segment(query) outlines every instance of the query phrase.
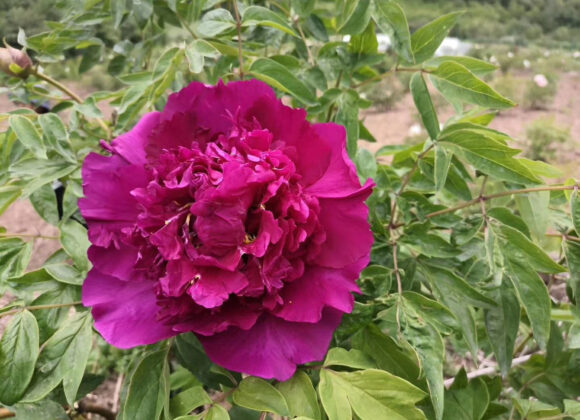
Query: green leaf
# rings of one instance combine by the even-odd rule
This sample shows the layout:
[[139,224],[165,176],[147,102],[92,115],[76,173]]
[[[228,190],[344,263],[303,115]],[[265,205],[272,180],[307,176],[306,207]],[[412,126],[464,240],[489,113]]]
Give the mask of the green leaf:
[[336,348],[331,348],[328,352],[324,362],[324,366],[344,366],[356,369],[367,369],[376,367],[375,363],[363,352],[355,349],[348,350],[338,347]]
[[459,101],[477,105],[488,108],[502,109],[514,107],[515,103],[501,95],[461,64],[451,61],[445,61],[436,70],[430,73],[431,77],[437,89],[447,98],[452,102]]
[[283,17],[269,9],[259,6],[249,6],[244,10],[242,18],[242,25],[245,26],[255,25],[268,26],[282,31],[298,38],[299,36]]
[[[469,71],[478,76],[483,76],[497,70],[496,66],[486,61],[466,56],[441,56],[430,59],[424,63],[424,68],[430,70],[434,70],[444,62],[454,62],[462,65],[468,69]],[[487,118],[495,116],[495,114],[485,114]]]
[[47,157],[45,146],[41,136],[32,122],[26,117],[18,115],[12,115],[9,119],[10,126],[16,135],[18,139],[24,146],[27,149],[38,159],[46,159]]
[[215,47],[208,42],[200,39],[198,39],[189,44],[185,49],[185,53],[187,60],[189,64],[189,68],[192,73],[199,73],[203,71],[205,57],[209,57],[214,58],[218,56],[219,52]]
[[504,266],[507,276],[511,279],[516,290],[519,298],[525,309],[531,324],[534,336],[539,346],[545,350],[549,336],[550,328],[550,315],[551,301],[548,290],[543,280],[524,258],[524,260],[514,255],[510,255],[508,250],[502,250],[504,257]]
[[435,140],[438,137],[440,130],[438,118],[430,96],[429,90],[421,73],[417,71],[412,77],[410,83],[410,87],[414,102],[420,115],[422,121],[431,139]]
[[561,413],[559,409],[555,407],[537,400],[523,399],[514,399],[514,405],[519,413],[523,419],[530,420],[546,418],[554,418],[558,419],[560,414]]
[[260,378],[254,377],[248,377],[243,379],[233,394],[233,399],[234,403],[243,407],[258,411],[269,412],[285,416],[289,416],[289,409],[285,399],[281,392],[269,383]]
[[502,136],[490,130],[482,128],[462,128],[457,130],[445,131],[439,137],[438,142],[444,146],[449,148],[463,158],[477,169],[497,179],[521,184],[540,183],[541,181],[525,166],[517,159],[512,156],[519,154],[519,150],[512,149],[505,144],[502,140]]
[[13,317],[11,322],[3,333],[0,343],[0,370],[4,379],[0,383],[0,403],[10,406],[18,402],[24,393],[32,377],[39,350],[39,330],[35,317],[28,311],[24,310]]
[[90,245],[87,230],[78,222],[70,220],[63,223],[60,227],[60,240],[66,253],[72,258],[78,268],[86,272],[90,267],[90,263],[87,256],[87,251]]
[[456,386],[459,384],[467,381],[466,371],[462,369],[458,375],[463,378],[456,378],[451,388],[445,392],[445,407],[443,420],[481,420],[486,412],[490,402],[490,396],[485,382],[480,378],[476,378],[472,380],[465,386]]
[[570,201],[572,219],[575,231],[580,235],[580,198],[577,190],[574,190],[571,196]]
[[284,397],[288,405],[290,416],[295,417],[303,416],[315,420],[321,420],[321,414],[316,392],[308,375],[300,369],[290,380],[278,383],[276,387]]
[[228,30],[235,28],[236,23],[231,14],[228,10],[221,8],[210,11],[203,16],[196,27],[196,31],[202,38],[212,38]]
[[352,338],[352,346],[371,356],[379,368],[390,372],[399,377],[411,382],[415,382],[421,373],[416,361],[407,353],[402,350],[392,338],[386,335],[373,323],[362,329]]
[[32,253],[32,242],[25,242],[17,238],[0,238],[0,282],[9,278],[21,276],[27,267]]
[[351,420],[353,411],[362,420],[373,420],[384,418],[395,420],[422,420],[426,418],[422,411],[415,407],[416,403],[422,400],[425,396],[424,392],[410,383],[387,372],[374,369],[352,372],[340,372],[324,369],[320,373],[319,393],[323,406],[330,420]]
[[159,419],[163,410],[169,390],[168,375],[169,377],[167,358],[169,346],[165,348],[148,353],[141,359],[130,378],[126,398],[122,405],[118,420],[137,420],[148,419],[155,420]]
[[519,327],[520,315],[520,305],[514,290],[508,279],[505,279],[499,288],[490,292],[491,297],[498,303],[497,307],[491,310],[485,310],[485,324],[489,340],[497,361],[503,375],[507,375],[511,366],[512,357]]
[[566,271],[565,267],[562,266],[557,263],[539,247],[518,230],[502,224],[495,223],[491,225],[500,241],[500,244],[503,250],[504,254],[515,260],[519,260],[529,265],[538,271],[548,273],[554,274]]
[[550,222],[550,212],[549,208],[550,198],[550,191],[540,191],[538,192],[523,194],[517,194],[515,197],[519,212],[522,218],[530,230],[533,238],[538,242],[544,239]]
[[452,27],[455,25],[458,19],[464,12],[456,12],[442,16],[418,29],[411,37],[411,44],[416,63],[420,63],[432,57],[442,42],[447,36]]
[[315,95],[311,92],[305,84],[301,81],[289,70],[281,64],[273,60],[266,58],[259,58],[251,65],[250,70],[257,78],[264,81],[274,87],[290,94],[300,101],[308,105],[314,105],[317,103]]
[[71,149],[70,142],[67,130],[63,122],[57,114],[49,113],[39,115],[38,120],[43,131],[43,137],[47,145],[54,147],[61,156],[70,161],[75,163],[77,159]]
[[312,12],[314,8],[315,4],[315,0],[291,0],[291,4],[293,11],[301,17],[308,17]]
[[342,34],[346,34],[355,35],[363,32],[367,25],[371,17],[370,0],[342,0],[342,10],[338,15],[338,19],[339,19],[337,31]]
[[568,283],[570,287],[577,306],[580,306],[580,244],[572,241],[565,241],[564,246],[565,253],[568,266],[570,272],[570,276],[568,280]]
[[34,402],[43,398],[62,381],[65,395],[68,403],[72,405],[75,400],[78,389],[82,380],[92,344],[92,319],[89,312],[78,313],[66,323],[52,336],[43,344],[43,348],[38,359],[35,372],[30,385],[24,397],[25,402]]
[[446,185],[447,178],[449,171],[452,158],[452,154],[439,145],[435,145],[434,175],[435,187],[438,192]]
[[102,112],[97,105],[96,100],[92,97],[88,97],[82,104],[76,103],[73,105],[74,109],[81,113],[84,116],[89,119],[98,118],[102,118],[103,116]]
[[365,30],[360,34],[352,36],[349,42],[348,47],[349,52],[359,57],[363,55],[367,55],[376,54],[378,49],[378,42],[375,30],[375,23],[371,20],[368,24]]
[[212,403],[212,400],[202,386],[195,386],[178,394],[170,400],[170,411],[173,416],[180,416],[185,415],[191,412],[195,409],[204,405]]
[[34,403],[19,403],[11,407],[10,409],[15,415],[15,419],[20,420],[49,420],[70,420],[70,418],[67,414],[62,405],[54,401],[47,399]]
[[229,420],[230,418],[228,412],[223,406],[215,404],[209,410],[204,418],[204,420]]
[[377,23],[385,30],[382,24],[383,19],[392,29],[393,35],[393,48],[406,62],[414,63],[414,59],[411,44],[411,37],[407,20],[404,12],[400,5],[395,0],[374,0],[379,19]]
[[338,111],[335,117],[335,122],[344,126],[347,132],[347,149],[350,157],[354,157],[357,152],[357,144],[359,137],[359,123],[358,119],[359,111],[358,104],[359,96],[357,92],[353,90],[346,90],[340,94],[337,100]]
[[449,309],[440,303],[416,292],[408,291],[403,292],[404,304],[410,306],[424,319],[431,324],[442,333],[448,334],[461,329],[457,319]]

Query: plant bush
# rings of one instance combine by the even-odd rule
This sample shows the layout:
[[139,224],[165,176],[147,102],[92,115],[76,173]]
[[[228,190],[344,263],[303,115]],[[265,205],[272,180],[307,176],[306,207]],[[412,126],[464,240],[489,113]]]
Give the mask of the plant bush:
[[[580,409],[580,300],[580,202],[575,181],[545,183],[559,172],[549,164],[520,157],[509,135],[487,127],[497,112],[515,104],[481,80],[496,67],[473,57],[432,57],[461,14],[449,13],[411,32],[401,6],[393,0],[290,1],[230,2],[217,0],[61,1],[63,21],[49,24],[49,31],[28,37],[23,30],[16,37],[33,60],[33,66],[8,61],[11,77],[2,78],[15,97],[51,102],[51,112],[41,115],[23,107],[0,115],[4,130],[0,134],[0,211],[4,211],[17,200],[30,200],[41,217],[58,228],[61,248],[37,269],[28,269],[35,237],[20,235],[7,228],[0,233],[0,291],[9,302],[0,311],[0,317],[11,320],[0,341],[0,416],[22,420],[84,418],[93,411],[124,420],[191,419],[423,419],[489,419],[576,418]],[[282,383],[229,371],[209,359],[196,336],[190,333],[128,351],[111,348],[93,328],[93,313],[81,304],[82,287],[92,263],[87,259],[88,235],[77,201],[83,194],[83,162],[90,151],[109,155],[109,141],[131,129],[145,112],[164,109],[169,95],[196,80],[211,85],[240,79],[259,79],[273,86],[285,102],[306,110],[310,122],[335,122],[347,128],[347,153],[356,163],[360,180],[374,179],[376,186],[367,202],[374,239],[370,263],[361,274],[353,312],[344,316],[324,360],[301,366],[290,380]],[[420,143],[384,146],[374,155],[364,147],[374,139],[360,120],[360,110],[374,105],[360,94],[399,73],[410,73],[410,89],[427,136]],[[93,68],[106,68],[111,79],[124,85],[115,91],[97,91],[82,98],[48,72],[50,62],[73,64],[75,54],[81,56],[77,71],[81,75]],[[124,376],[118,413],[85,403],[83,399],[110,375]],[[426,79],[453,105],[457,114],[440,124]],[[397,63],[385,70],[385,55],[377,51],[376,31],[392,32]],[[123,39],[123,31],[137,28],[138,38]],[[98,105],[108,102],[115,110],[106,116]],[[554,295],[565,284],[566,296]],[[98,35],[107,27],[106,42]],[[106,260],[117,270],[117,259]],[[102,205],[116,204],[112,197]]]
[[541,118],[534,121],[526,128],[526,137],[529,143],[528,149],[526,154],[533,160],[541,160],[547,162],[553,162],[557,156],[558,150],[563,144],[568,143],[571,139],[570,129],[566,127],[562,127],[557,124],[552,116],[548,118]]
[[546,74],[538,73],[532,77],[525,83],[522,105],[528,109],[547,109],[552,103],[557,93],[558,86],[556,77],[552,74]]

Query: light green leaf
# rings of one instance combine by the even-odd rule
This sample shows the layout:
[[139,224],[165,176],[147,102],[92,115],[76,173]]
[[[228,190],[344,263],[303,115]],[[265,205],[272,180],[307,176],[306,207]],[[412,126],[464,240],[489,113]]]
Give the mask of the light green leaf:
[[534,336],[539,346],[545,350],[550,332],[550,315],[551,301],[548,290],[543,280],[527,261],[510,254],[507,250],[503,249],[504,257],[504,266],[507,276],[511,279],[516,290],[519,298],[525,309],[531,324]]
[[451,61],[445,61],[436,70],[430,73],[431,77],[437,89],[447,98],[452,102],[457,101],[465,102],[488,108],[500,109],[513,107],[515,103],[501,95],[461,64]]
[[393,35],[393,48],[406,62],[414,63],[414,59],[411,44],[411,37],[407,20],[404,12],[400,5],[395,0],[374,0],[378,17],[378,23],[385,32],[386,28],[382,24],[383,19],[392,29]]
[[337,100],[338,111],[335,117],[335,122],[344,126],[347,132],[347,149],[350,157],[356,156],[357,150],[357,143],[359,139],[359,123],[358,119],[359,111],[358,104],[359,96],[357,92],[351,89],[349,89],[341,93]]
[[449,309],[437,301],[430,299],[423,295],[412,291],[404,291],[403,296],[405,305],[410,306],[425,320],[430,323],[442,333],[448,334],[461,329],[457,319]]
[[452,154],[439,145],[435,145],[435,149],[434,172],[434,178],[436,190],[439,191],[446,185],[447,178],[452,158]]
[[315,95],[309,90],[305,84],[301,81],[289,70],[281,64],[273,60],[266,58],[260,58],[251,65],[250,70],[255,77],[264,81],[274,87],[290,94],[300,101],[308,105],[313,105],[317,103]]
[[249,6],[244,10],[242,18],[242,25],[245,26],[256,25],[267,26],[275,28],[298,38],[299,36],[284,18],[280,15],[267,8],[259,6]]
[[338,347],[336,348],[331,348],[328,352],[324,362],[324,366],[344,366],[356,369],[367,369],[376,367],[375,363],[363,352],[355,349],[348,350]]
[[519,412],[523,419],[530,420],[540,419],[545,418],[558,418],[561,413],[558,408],[542,402],[537,400],[525,399],[514,399],[514,404],[518,412]]
[[258,411],[264,411],[278,414],[284,416],[289,416],[289,408],[283,395],[272,385],[261,378],[253,377],[248,377],[243,379],[233,394],[233,400],[235,404]]
[[0,343],[0,370],[4,379],[0,382],[0,403],[10,406],[18,402],[24,393],[32,377],[39,350],[39,329],[35,318],[29,311],[25,310],[15,315],[11,322],[3,333]]
[[342,9],[338,15],[338,19],[339,19],[337,31],[342,34],[356,35],[364,31],[371,17],[370,0],[342,0]]
[[63,122],[58,115],[52,113],[40,114],[38,120],[43,131],[43,136],[45,143],[56,149],[61,156],[71,162],[76,163],[77,159],[71,149],[70,142],[67,130]]
[[191,412],[195,409],[204,405],[212,403],[212,400],[202,386],[195,386],[193,387],[181,392],[171,399],[170,406],[170,411],[173,416],[180,416],[185,415]]
[[205,57],[210,57],[214,58],[219,55],[219,51],[212,45],[208,42],[204,40],[198,39],[189,44],[185,49],[185,53],[189,66],[190,71],[193,73],[199,73],[203,71]]
[[140,361],[129,380],[128,390],[119,415],[119,420],[141,420],[145,419],[158,420],[164,407],[169,390],[168,377],[168,365],[167,358],[169,346],[165,348],[147,353]]
[[231,418],[230,417],[227,410],[222,406],[217,404],[214,404],[209,410],[204,418],[204,420],[228,420]]
[[353,411],[362,420],[373,420],[384,418],[395,420],[421,420],[425,419],[423,412],[414,406],[425,397],[425,393],[410,383],[387,372],[374,369],[352,372],[338,372],[325,369],[321,371],[321,380],[319,386],[319,392],[323,406],[330,420],[351,420]]
[[499,180],[524,184],[537,183],[542,182],[529,169],[513,156],[520,152],[509,147],[503,142],[503,136],[485,128],[461,128],[456,130],[444,131],[437,141],[463,158],[477,169]]
[[515,198],[518,209],[521,216],[524,221],[529,228],[533,238],[537,242],[539,242],[545,238],[545,234],[548,228],[550,221],[550,212],[549,208],[550,198],[550,191],[540,191],[538,192],[523,194],[517,194]]
[[235,28],[236,23],[230,12],[222,8],[209,11],[205,14],[196,26],[196,31],[202,38],[212,38],[228,30]]
[[519,327],[520,315],[520,304],[509,280],[505,279],[499,288],[490,292],[491,297],[498,303],[497,307],[491,310],[485,310],[485,323],[490,343],[503,375],[507,375],[511,366],[512,357]]
[[500,241],[501,246],[504,254],[515,260],[519,260],[537,270],[541,272],[554,274],[566,271],[565,267],[558,264],[538,246],[534,243],[518,230],[506,225],[494,223],[492,227]]
[[438,118],[430,96],[429,90],[421,73],[417,71],[412,77],[410,83],[410,87],[414,102],[420,115],[423,124],[432,140],[434,140],[438,137],[440,130]]
[[92,343],[92,319],[89,312],[83,312],[75,315],[44,343],[38,360],[33,378],[23,400],[27,402],[34,402],[42,399],[62,381],[65,394],[68,404],[73,404],[84,373]]
[[[435,57],[425,62],[424,68],[431,70],[434,70],[444,62],[449,62],[447,61],[455,62],[462,65],[468,69],[468,70],[479,77],[497,70],[496,66],[486,61],[466,56],[441,56],[439,57]],[[495,114],[484,114],[488,116],[492,115],[492,118]]]
[[321,420],[321,414],[316,392],[308,375],[303,371],[299,370],[290,380],[278,383],[276,387],[284,397],[288,405],[290,416],[295,417],[303,416],[315,420]]
[[70,220],[63,223],[60,227],[60,240],[66,253],[71,257],[77,267],[81,270],[86,272],[90,267],[90,263],[87,256],[87,251],[90,245],[87,230],[80,223]]
[[576,231],[580,236],[580,198],[577,190],[574,190],[571,196],[570,201],[572,220]]
[[45,146],[41,136],[32,122],[26,117],[18,115],[12,115],[9,119],[10,126],[16,135],[18,139],[24,146],[27,149],[38,159],[45,159],[47,158]]
[[17,238],[0,238],[0,282],[9,278],[21,276],[27,267],[32,253],[32,242],[25,242]]
[[420,63],[432,57],[453,26],[455,25],[458,19],[464,12],[456,12],[442,16],[420,28],[412,35],[411,40],[412,49],[416,63]]

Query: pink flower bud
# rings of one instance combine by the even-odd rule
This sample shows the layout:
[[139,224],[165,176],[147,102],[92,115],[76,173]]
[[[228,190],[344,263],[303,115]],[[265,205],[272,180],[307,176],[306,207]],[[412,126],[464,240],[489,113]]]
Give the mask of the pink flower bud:
[[5,43],[6,48],[0,48],[0,71],[1,71],[11,76],[18,77],[25,79],[29,76],[33,63],[29,56],[23,51],[14,48]]

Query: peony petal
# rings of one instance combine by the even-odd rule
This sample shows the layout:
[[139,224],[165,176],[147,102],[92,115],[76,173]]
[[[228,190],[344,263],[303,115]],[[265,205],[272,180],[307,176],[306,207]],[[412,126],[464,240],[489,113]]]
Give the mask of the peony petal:
[[79,207],[83,216],[89,225],[89,235],[94,243],[106,246],[122,228],[134,226],[139,210],[137,201],[131,196],[130,191],[135,188],[144,186],[147,182],[146,170],[141,166],[127,164],[124,159],[116,155],[108,157],[91,152],[86,158],[82,169],[84,193],[86,197],[79,199]]
[[327,142],[330,148],[330,160],[329,164],[321,178],[305,189],[306,192],[318,197],[345,197],[358,191],[362,187],[356,172],[356,167],[348,155],[346,147],[346,131],[343,126],[332,123],[321,123],[313,126],[318,135]]
[[239,113],[245,114],[246,110],[253,105],[256,100],[263,97],[276,98],[274,90],[265,83],[257,80],[225,83],[220,81],[216,86],[209,86],[195,81],[180,91],[171,95],[163,112],[163,120],[169,120],[176,114],[185,112],[194,116],[199,123],[200,128],[209,129],[213,134],[226,133],[233,127],[234,116]]
[[333,309],[326,309],[319,323],[300,323],[288,322],[269,314],[263,314],[253,327],[247,331],[237,328],[231,328],[221,333],[211,336],[198,336],[211,360],[227,369],[268,379],[272,378],[282,381],[288,380],[295,373],[297,365],[322,360],[326,353],[334,332],[340,323],[342,313]]
[[301,182],[306,187],[321,178],[329,164],[331,149],[327,142],[322,139],[306,119],[306,112],[302,109],[294,109],[284,105],[276,98],[264,97],[257,101],[246,117],[250,119],[254,118],[260,123],[262,127],[268,129],[274,136],[273,148],[281,148],[286,155],[290,157],[296,166],[297,172],[302,177]]
[[140,280],[144,278],[144,273],[133,268],[137,261],[139,254],[139,249],[135,247],[121,243],[118,248],[111,246],[107,248],[92,245],[88,251],[88,256],[94,267],[101,273],[115,277],[120,280],[130,281]]
[[284,302],[283,306],[273,311],[276,316],[292,322],[307,322],[312,323],[317,322],[321,319],[324,308],[331,307],[342,312],[351,313],[354,305],[354,298],[351,292],[359,292],[360,290],[356,282],[363,268],[368,264],[370,258],[368,254],[356,262],[342,269],[335,269],[317,266],[307,266],[303,276],[286,285],[280,294]]
[[129,162],[135,164],[142,165],[147,162],[146,155],[147,145],[151,134],[160,122],[161,112],[152,112],[143,116],[131,131],[121,135],[112,142],[111,147],[121,156]]
[[196,303],[207,308],[214,308],[220,306],[229,298],[230,294],[239,292],[248,285],[248,281],[243,274],[236,272],[231,272],[214,268],[210,268],[200,267],[197,274],[200,278],[189,288],[188,293]]
[[320,208],[319,220],[323,226],[326,235],[326,239],[319,254],[315,257],[314,263],[322,266],[334,268],[341,268],[351,264],[370,254],[371,247],[373,243],[373,235],[368,220],[369,210],[364,201],[371,195],[374,184],[370,179],[360,190],[345,198],[319,198]]
[[154,289],[155,282],[145,281],[123,281],[111,276],[104,274],[93,268],[89,274],[83,286],[83,304],[88,307],[92,305],[92,313],[95,320],[95,327],[107,342],[119,348],[131,348],[136,346],[151,344],[171,337],[177,334],[169,327],[160,323],[156,319],[157,307]]

